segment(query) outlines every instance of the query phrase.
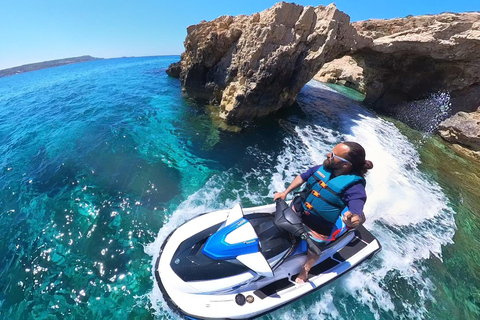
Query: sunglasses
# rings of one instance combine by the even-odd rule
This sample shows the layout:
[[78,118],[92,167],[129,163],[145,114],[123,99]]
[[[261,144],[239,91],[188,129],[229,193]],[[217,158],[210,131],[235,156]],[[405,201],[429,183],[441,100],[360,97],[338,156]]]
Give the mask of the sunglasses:
[[334,154],[333,150],[329,153],[331,154],[331,158],[336,158],[343,162],[346,162],[351,163],[350,161]]

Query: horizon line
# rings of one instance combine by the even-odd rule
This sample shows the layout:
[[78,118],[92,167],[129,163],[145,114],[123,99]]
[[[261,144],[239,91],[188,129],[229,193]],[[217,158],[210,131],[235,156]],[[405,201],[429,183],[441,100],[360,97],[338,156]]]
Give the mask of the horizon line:
[[96,57],[89,55],[83,55],[71,57],[54,59],[28,63],[11,67],[8,67],[4,69],[0,69],[0,72],[18,68],[20,68],[34,65],[39,64],[52,62],[66,60],[71,59],[75,59],[87,57],[97,60],[108,60],[112,59],[133,58],[143,58],[150,57],[171,56],[181,56],[181,52],[180,54],[162,54],[156,55],[134,56],[123,56],[106,58],[100,57]]

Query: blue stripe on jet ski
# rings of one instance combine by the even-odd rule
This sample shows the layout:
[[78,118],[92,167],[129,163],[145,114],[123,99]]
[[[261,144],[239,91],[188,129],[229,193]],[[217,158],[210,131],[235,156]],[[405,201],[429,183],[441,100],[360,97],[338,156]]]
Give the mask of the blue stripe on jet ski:
[[242,218],[235,222],[219,230],[208,239],[202,251],[202,253],[214,260],[218,260],[233,259],[240,255],[248,254],[258,252],[259,246],[258,238],[234,244],[228,244],[225,240],[229,233],[230,233],[244,224],[249,222],[246,219]]

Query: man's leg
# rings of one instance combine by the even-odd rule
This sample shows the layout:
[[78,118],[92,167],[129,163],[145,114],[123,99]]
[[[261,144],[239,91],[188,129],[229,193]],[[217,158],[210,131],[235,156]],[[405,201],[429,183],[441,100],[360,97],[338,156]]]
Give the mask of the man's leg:
[[303,283],[307,281],[309,271],[318,260],[320,256],[316,255],[312,251],[308,250],[307,253],[307,260],[301,271],[295,280],[298,283]]

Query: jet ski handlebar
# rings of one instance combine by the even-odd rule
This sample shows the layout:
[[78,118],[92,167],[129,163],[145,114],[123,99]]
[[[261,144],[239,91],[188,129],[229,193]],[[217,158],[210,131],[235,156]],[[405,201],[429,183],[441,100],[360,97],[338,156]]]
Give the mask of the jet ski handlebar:
[[285,201],[281,199],[276,199],[276,209],[274,221],[275,224],[279,229],[284,230],[290,233],[294,236],[306,241],[308,247],[314,254],[319,255],[321,254],[321,251],[315,243],[310,237],[307,230],[302,222],[300,217]]

